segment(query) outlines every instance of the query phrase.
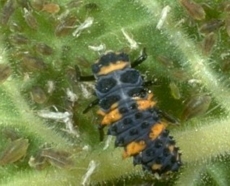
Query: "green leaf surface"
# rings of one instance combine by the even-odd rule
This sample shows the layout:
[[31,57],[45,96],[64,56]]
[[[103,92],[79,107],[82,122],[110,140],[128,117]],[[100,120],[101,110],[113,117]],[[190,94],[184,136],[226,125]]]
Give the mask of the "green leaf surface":
[[[166,185],[229,185],[229,170],[230,122],[229,69],[228,30],[230,20],[229,3],[224,1],[195,1],[205,12],[205,18],[195,19],[187,12],[180,2],[186,0],[130,0],[124,1],[116,0],[110,1],[102,0],[88,1],[55,0],[51,2],[34,0],[27,1],[19,0],[5,0],[0,2],[0,41],[0,63],[9,65],[11,70],[4,73],[4,69],[0,69],[0,96],[0,126],[0,152],[4,152],[8,145],[18,138],[28,140],[29,145],[25,156],[21,157],[15,162],[10,162],[0,168],[0,185],[18,185],[101,185]],[[92,109],[86,114],[81,113],[93,99],[93,83],[76,81],[75,64],[79,67],[83,75],[91,75],[91,66],[106,50],[124,51],[130,55],[131,62],[138,57],[144,46],[147,50],[148,60],[136,68],[149,80],[156,80],[157,86],[148,87],[153,92],[160,108],[179,120],[186,117],[183,114],[186,109],[192,117],[176,126],[170,125],[169,130],[181,151],[183,165],[179,172],[158,181],[154,175],[145,174],[139,166],[133,167],[132,158],[121,160],[122,149],[113,147],[113,138],[108,148],[105,148],[107,141],[100,142],[96,124],[100,122],[96,114],[96,109]],[[204,44],[207,34],[201,33],[201,27],[205,24],[213,28],[212,32],[215,37],[215,43],[209,51]],[[194,101],[193,109],[186,107],[186,101],[201,95],[208,95],[212,99],[209,108],[205,113],[207,105]],[[46,167],[40,171],[29,165],[34,157],[40,163],[47,163]],[[71,154],[71,168],[60,168],[60,164],[67,161],[62,154]],[[57,149],[49,158],[42,159],[43,148]],[[181,95],[175,99],[169,86],[172,81]],[[41,112],[55,115],[56,119],[38,116]],[[211,25],[213,20],[220,20],[220,25]],[[88,178],[86,174],[90,167],[93,171]],[[62,119],[57,118],[57,113],[61,114]],[[70,98],[69,94],[76,97]]]

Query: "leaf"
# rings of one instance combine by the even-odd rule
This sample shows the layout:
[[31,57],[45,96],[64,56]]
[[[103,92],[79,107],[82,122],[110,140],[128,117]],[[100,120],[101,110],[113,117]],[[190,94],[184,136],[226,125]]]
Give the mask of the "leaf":
[[[195,95],[208,94],[211,99],[210,110],[200,117],[195,117],[177,127],[170,126],[169,129],[181,150],[184,167],[169,180],[156,181],[155,177],[151,175],[150,182],[160,185],[167,182],[173,185],[226,185],[228,180],[229,144],[229,81],[229,64],[227,23],[228,15],[228,3],[223,1],[212,1],[206,6],[203,1],[196,1],[197,5],[202,5],[205,12],[205,18],[201,21],[192,19],[178,1],[165,0],[107,1],[62,1],[56,0],[48,5],[36,0],[25,3],[25,1],[8,0],[0,2],[1,41],[0,50],[1,63],[9,67],[10,77],[5,76],[0,88],[0,116],[1,133],[6,129],[14,129],[20,138],[28,139],[30,145],[23,161],[17,161],[11,165],[2,166],[0,183],[6,185],[49,185],[80,185],[87,172],[90,162],[95,161],[95,170],[85,183],[104,183],[113,180],[127,180],[130,175],[143,174],[139,167],[132,167],[132,159],[121,161],[121,149],[114,149],[112,143],[107,149],[103,151],[104,142],[100,144],[96,127],[93,123],[98,123],[95,109],[84,115],[82,112],[92,99],[92,83],[77,82],[74,65],[78,65],[83,75],[91,75],[90,67],[105,50],[124,51],[129,54],[132,61],[138,56],[142,48],[147,47],[148,60],[137,68],[149,80],[158,79],[159,87],[148,87],[154,92],[160,108],[180,119],[184,106],[184,100]],[[33,156],[46,145],[73,154],[74,169],[66,170],[50,167],[42,171],[37,171],[28,166],[29,157]],[[209,55],[203,55],[201,44],[204,37],[199,31],[203,24],[210,25],[211,19],[218,20],[222,23],[215,27],[214,32],[218,32],[218,38]],[[176,82],[182,95],[180,100],[175,100],[171,95],[168,86],[170,82]],[[41,117],[37,114],[42,110],[49,114],[56,112],[61,118]],[[7,136],[1,135],[0,140],[0,146],[3,150],[9,140]],[[170,60],[170,65],[158,62],[159,57]],[[147,183],[139,175],[137,183]],[[128,180],[125,184],[133,184],[132,180]],[[38,86],[39,92],[34,91]],[[37,99],[46,97],[41,101]]]

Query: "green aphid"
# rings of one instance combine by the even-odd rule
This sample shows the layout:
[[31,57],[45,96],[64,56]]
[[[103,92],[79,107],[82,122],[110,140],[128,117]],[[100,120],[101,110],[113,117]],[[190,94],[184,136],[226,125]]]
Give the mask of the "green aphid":
[[28,139],[25,139],[21,138],[16,140],[15,140],[9,143],[2,152],[0,156],[0,164],[1,166],[13,163],[19,160],[26,155],[29,144]]

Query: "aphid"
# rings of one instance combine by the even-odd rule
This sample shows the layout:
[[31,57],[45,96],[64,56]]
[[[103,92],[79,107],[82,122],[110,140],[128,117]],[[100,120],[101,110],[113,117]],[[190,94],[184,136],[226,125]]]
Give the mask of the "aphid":
[[221,66],[221,70],[224,72],[229,72],[230,70],[230,59],[226,58],[228,59],[224,59],[222,62]]
[[9,27],[10,31],[16,33],[24,31],[23,30],[23,29],[22,25],[16,23],[11,21],[9,24]]
[[30,93],[33,101],[36,103],[41,104],[45,103],[47,101],[47,97],[46,94],[42,88],[38,86],[34,86],[36,87],[33,87]]
[[26,70],[31,71],[44,70],[46,67],[46,65],[42,58],[37,57],[29,55],[29,53],[27,56],[27,54],[23,56],[22,59],[22,66],[25,67]]
[[53,148],[44,148],[40,150],[39,151],[35,156],[30,157],[29,164],[32,167],[38,170],[42,170],[43,169],[48,165],[50,164],[56,167],[66,169],[73,167],[74,163],[71,157],[71,154],[65,151],[52,149]]
[[83,96],[86,100],[87,99],[91,98],[92,94],[92,92],[90,91],[92,87],[90,87],[90,85],[86,83],[82,84],[84,83],[80,84],[80,87],[82,94],[83,92]]
[[88,3],[83,6],[88,10],[92,10],[90,11],[94,10],[97,10],[98,9],[98,5],[95,3]]
[[132,38],[130,36],[124,29],[123,27],[121,30],[124,36],[128,42],[130,46],[129,46],[131,50],[134,50],[138,48],[139,47],[137,42]]
[[158,57],[157,55],[157,59],[156,57],[157,61],[158,61],[163,65],[165,66],[163,67],[169,68],[173,68],[174,66],[174,64],[172,60],[165,56],[161,55],[159,55]]
[[224,21],[216,19],[215,19],[208,21],[201,25],[199,29],[200,33],[205,34],[207,34],[215,31],[220,28],[220,27],[224,25]]
[[7,0],[3,6],[1,13],[0,20],[1,24],[5,25],[7,24],[10,17],[14,12],[16,7],[16,1],[14,0]]
[[12,71],[10,67],[8,66],[10,65],[4,64],[0,64],[0,83],[2,83],[7,80],[10,75],[11,75]]
[[182,114],[181,119],[184,121],[203,114],[207,111],[211,102],[211,97],[208,95],[200,94],[202,95],[196,95],[189,99],[186,104]]
[[168,6],[166,6],[162,9],[160,18],[157,24],[156,28],[160,30],[162,27],[167,18],[167,16],[171,9],[171,7],[167,5]]
[[89,185],[89,179],[95,170],[97,166],[94,160],[91,160],[88,167],[86,174],[83,176],[81,184],[82,185],[84,186]]
[[13,34],[9,36],[9,40],[11,44],[16,45],[21,45],[28,44],[29,43],[29,39],[23,35],[21,34]]
[[174,99],[180,99],[181,98],[181,94],[179,89],[177,85],[176,86],[175,82],[171,82],[169,85],[170,91],[171,91],[171,95],[172,95]]
[[43,149],[41,152],[41,157],[47,158],[45,159],[52,165],[59,168],[71,168],[74,164],[73,160],[71,158],[71,154],[65,151],[50,149],[52,148],[47,148],[49,149]]
[[68,88],[67,87],[66,94],[66,95],[69,101],[72,102],[73,105],[79,98],[75,93]]
[[67,8],[74,8],[72,7],[76,8],[74,7],[79,7],[79,5],[80,5],[84,2],[81,0],[73,0],[68,3],[67,4]]
[[202,50],[204,55],[209,55],[211,52],[216,42],[216,37],[214,33],[212,32],[206,35],[205,36],[205,37],[202,44]]
[[172,69],[170,73],[171,73],[172,77],[178,81],[183,82],[187,81],[190,77],[184,70],[179,68],[174,68],[176,69]]
[[34,10],[41,11],[45,2],[45,0],[31,0],[30,5],[31,3],[31,6]]
[[88,48],[94,51],[99,53],[105,50],[106,48],[105,44],[101,44],[97,46],[95,46],[89,45]]
[[78,19],[74,16],[68,16],[64,18],[60,20],[60,21],[56,27],[55,30],[55,35],[58,36],[64,36],[70,33],[70,32],[73,28],[77,20]]
[[39,110],[37,114],[39,114],[37,115],[43,118],[50,119],[58,121],[64,122],[72,117],[72,113],[68,112],[53,112],[45,110],[40,110],[40,112]]
[[230,15],[227,15],[225,19],[225,25],[226,31],[229,37],[230,35]]
[[230,3],[228,1],[225,1],[221,2],[217,5],[220,5],[218,7],[218,11],[223,12],[223,11],[227,13],[230,11]]
[[39,53],[45,55],[49,55],[53,54],[53,49],[49,46],[46,44],[42,43],[38,43],[36,44],[35,45],[35,50]]
[[34,168],[38,170],[42,170],[49,165],[49,164],[44,156],[41,156],[41,151],[39,151],[35,156],[31,156],[28,163],[30,167]]
[[186,9],[188,13],[193,19],[198,20],[204,20],[205,18],[206,14],[203,8],[200,4],[193,2],[195,1],[189,0],[179,0],[180,4]]
[[48,80],[46,85],[47,87],[47,92],[48,94],[52,94],[54,91],[56,87],[55,88],[55,84],[54,81],[50,80]]
[[73,113],[71,112],[53,112],[45,110],[41,110],[37,112],[38,116],[39,116],[46,119],[50,119],[61,122],[65,123],[66,127],[66,130],[65,131],[75,136],[75,137],[79,137],[79,134],[77,130],[75,129],[74,124],[72,117],[73,117]]
[[103,128],[108,126],[108,135],[116,136],[115,147],[124,147],[123,158],[129,157],[133,156],[133,165],[141,164],[143,169],[160,175],[165,173],[177,171],[181,165],[181,155],[179,152],[179,148],[175,146],[175,142],[169,134],[169,130],[166,130],[167,123],[163,122],[162,117],[163,115],[166,120],[168,120],[162,112],[155,107],[156,102],[153,99],[153,94],[145,88],[145,84],[139,72],[133,68],[143,62],[148,57],[144,49],[141,56],[133,62],[131,63],[127,54],[122,52],[121,53],[109,52],[101,56],[99,60],[91,66],[94,76],[78,76],[78,80],[92,80],[96,79],[95,91],[97,98],[82,112],[85,113],[92,107],[97,104],[101,107],[98,112],[102,117],[102,121],[99,125],[99,130],[101,134],[101,140],[103,137]]
[[88,17],[84,22],[77,27],[77,29],[71,34],[75,37],[79,37],[82,31],[92,26],[93,22],[94,22],[94,18],[92,17]]
[[0,164],[1,166],[13,163],[19,160],[26,155],[27,149],[29,145],[28,139],[25,139],[22,138],[15,140],[9,143],[2,152],[0,156]]
[[20,138],[20,136],[18,132],[15,128],[7,127],[5,128],[1,131],[4,137],[11,140],[12,141],[16,140]]
[[28,11],[25,7],[24,10],[24,16],[23,16],[25,20],[25,21],[29,27],[35,30],[37,30],[38,26],[38,24],[37,20],[32,13],[32,11]]
[[228,13],[230,12],[230,3],[228,1],[227,4],[224,9],[225,12]]
[[58,13],[60,10],[60,6],[58,4],[52,3],[46,3],[48,4],[43,4],[43,6],[42,10],[48,13],[53,14]]
[[28,0],[17,0],[17,4],[24,8],[29,9],[30,7],[30,2],[29,4]]

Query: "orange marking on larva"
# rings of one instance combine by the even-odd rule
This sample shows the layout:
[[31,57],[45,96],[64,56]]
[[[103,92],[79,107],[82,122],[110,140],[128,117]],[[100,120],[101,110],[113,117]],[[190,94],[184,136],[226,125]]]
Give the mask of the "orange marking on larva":
[[149,108],[151,108],[156,105],[156,102],[154,101],[152,101],[153,95],[152,93],[149,93],[147,99],[141,99],[137,97],[132,98],[135,99],[137,103],[138,107],[138,110],[145,110]]
[[105,115],[101,123],[101,125],[109,125],[114,122],[122,118],[122,113],[121,115],[118,108],[113,110],[112,111]]
[[122,157],[125,158],[132,156],[139,153],[139,152],[144,151],[142,150],[146,148],[146,143],[144,141],[140,141],[138,142],[132,142],[128,144],[125,148],[125,152],[124,150]]
[[138,109],[139,110],[145,110],[149,108],[152,108],[155,104],[155,102],[154,101],[144,100],[139,100],[137,101]]
[[152,170],[160,170],[162,166],[161,164],[153,164],[152,166]]
[[157,123],[152,126],[151,131],[149,135],[149,137],[153,140],[157,138],[162,132],[165,128],[166,128],[167,124],[162,122],[161,123]]
[[97,113],[98,115],[105,116],[106,114],[104,111],[100,110],[98,110]]
[[129,62],[123,61],[118,61],[115,63],[111,63],[107,66],[106,66],[101,67],[100,71],[96,74],[98,75],[105,75],[117,70],[120,70],[124,68],[129,65]]
[[112,110],[118,107],[118,103],[115,103],[111,105],[110,110]]
[[[100,110],[97,111],[98,116],[99,115],[104,116],[106,115],[106,111],[105,113],[104,111],[100,109]],[[112,104],[112,106],[110,108],[110,110],[112,110],[118,107],[118,103],[116,103]]]

